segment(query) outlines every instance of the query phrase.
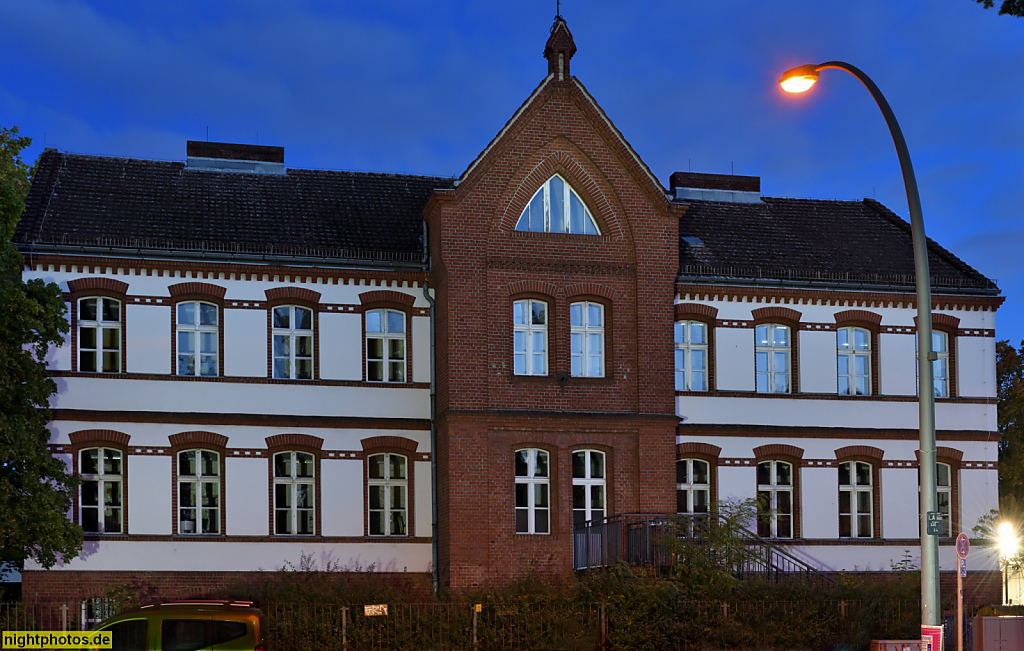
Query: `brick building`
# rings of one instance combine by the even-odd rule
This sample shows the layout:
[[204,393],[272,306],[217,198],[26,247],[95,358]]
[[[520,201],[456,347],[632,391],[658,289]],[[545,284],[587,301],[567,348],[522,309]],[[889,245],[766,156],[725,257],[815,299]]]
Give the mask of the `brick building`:
[[[185,164],[43,152],[16,240],[26,259],[25,276],[59,283],[68,303],[72,336],[49,356],[60,391],[54,400],[51,447],[83,481],[71,517],[88,531],[82,557],[49,571],[25,567],[25,598],[87,598],[129,577],[166,596],[211,589],[251,572],[311,558],[348,570],[367,569],[425,591],[433,571],[443,589],[496,585],[528,571],[555,575],[573,571],[573,525],[616,514],[702,512],[717,499],[761,498],[770,514],[757,530],[823,570],[885,570],[917,546],[915,312],[909,225],[878,203],[762,198],[757,178],[675,173],[666,190],[569,69],[576,48],[565,22],[557,18],[544,51],[548,75],[458,179],[286,169],[283,148],[189,142]],[[952,538],[996,504],[994,313],[1001,301],[996,285],[937,244],[930,243],[936,335],[937,409],[943,570],[953,569]]]

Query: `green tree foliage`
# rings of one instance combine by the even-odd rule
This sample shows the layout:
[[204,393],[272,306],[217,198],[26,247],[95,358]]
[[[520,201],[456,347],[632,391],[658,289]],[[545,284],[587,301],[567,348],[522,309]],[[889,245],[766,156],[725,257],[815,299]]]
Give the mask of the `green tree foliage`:
[[48,569],[59,560],[74,558],[82,548],[82,530],[66,518],[78,480],[67,474],[65,464],[51,455],[47,448],[50,434],[46,426],[50,418],[47,399],[56,392],[56,385],[45,368],[45,357],[50,345],[60,345],[68,329],[63,298],[57,285],[36,279],[24,283],[21,277],[23,259],[11,240],[23,211],[32,169],[20,161],[19,152],[30,144],[30,138],[18,136],[18,129],[0,127],[0,559],[11,562],[31,558]]
[[[1003,0],[1000,6],[999,15],[1008,15],[1020,17],[1024,17],[1024,0]],[[994,6],[995,0],[974,0],[983,4],[984,8],[988,9]]]
[[1015,505],[1024,506],[1024,341],[1021,342],[1020,349],[1016,349],[1007,341],[1001,341],[996,343],[996,361],[998,408],[998,426],[1001,437],[999,445],[999,485],[1001,503],[1011,502]]

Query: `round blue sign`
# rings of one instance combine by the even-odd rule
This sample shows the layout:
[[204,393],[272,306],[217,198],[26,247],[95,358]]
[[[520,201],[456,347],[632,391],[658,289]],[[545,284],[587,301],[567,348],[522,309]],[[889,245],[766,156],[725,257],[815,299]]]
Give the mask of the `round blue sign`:
[[961,532],[956,539],[956,547],[958,556],[962,559],[968,556],[970,545],[969,540],[966,534]]

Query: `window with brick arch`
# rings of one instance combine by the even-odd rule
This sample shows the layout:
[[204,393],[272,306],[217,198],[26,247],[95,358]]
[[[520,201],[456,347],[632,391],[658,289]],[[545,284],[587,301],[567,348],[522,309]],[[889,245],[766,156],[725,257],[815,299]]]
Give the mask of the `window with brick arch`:
[[121,319],[122,302],[116,299],[105,297],[88,297],[79,300],[77,316],[78,324],[78,370],[82,372],[93,372],[116,373],[121,372]]
[[757,480],[757,499],[759,511],[757,527],[759,537],[788,539],[794,537],[794,518],[795,514],[794,491],[794,465],[786,461],[769,460],[758,463],[756,472]]
[[572,455],[573,495],[573,527],[582,525],[587,522],[602,520],[606,514],[606,482],[605,453],[595,450],[576,450]]
[[550,534],[550,484],[549,455],[547,451],[533,448],[515,450],[514,457],[515,499],[515,521],[516,533],[527,534]]
[[838,391],[839,395],[851,395],[866,396],[871,394],[871,332],[865,328],[853,327],[845,327],[837,329],[837,351]]
[[272,327],[273,377],[279,379],[298,379],[307,380],[313,378],[313,311],[308,308],[291,305],[273,307],[272,316]]
[[601,303],[584,301],[570,304],[570,341],[571,375],[575,377],[604,377],[604,346],[605,340],[604,307]]
[[706,323],[699,321],[685,320],[675,322],[674,329],[675,351],[675,390],[680,391],[708,391],[708,351],[709,343]]
[[366,331],[366,348],[367,380],[374,382],[389,382],[400,383],[406,381],[406,316],[404,312],[392,309],[376,309],[367,311],[365,315]]
[[541,186],[524,209],[516,225],[515,230],[536,232],[597,235],[601,234],[591,213],[577,193],[561,176],[556,174]]
[[177,480],[178,484],[178,533],[183,534],[220,534],[220,510],[221,506],[220,483],[220,454],[215,451],[200,449],[190,449],[178,452]]
[[408,536],[408,458],[403,455],[392,453],[371,454],[367,459],[368,483],[368,531],[370,536]]
[[874,500],[873,469],[871,464],[861,461],[849,461],[838,464],[839,486],[839,537],[844,538],[874,538],[873,521],[873,504]]
[[219,365],[219,309],[217,305],[201,301],[181,301],[176,304],[176,334],[177,374],[183,376],[214,377],[218,375]]
[[315,522],[315,458],[313,454],[296,451],[287,451],[274,454],[274,478],[273,482],[274,498],[274,521],[275,535],[314,535],[316,531]]
[[789,393],[791,389],[791,331],[789,326],[777,324],[763,324],[755,326],[755,379],[756,391],[760,393]]
[[513,348],[514,362],[513,366],[515,375],[536,375],[543,376],[548,374],[548,360],[547,349],[548,307],[546,302],[534,299],[525,299],[513,302]]
[[85,533],[122,533],[123,483],[123,454],[121,450],[110,448],[97,447],[82,449],[79,454],[80,496],[80,523]]
[[711,498],[711,479],[709,462],[701,459],[687,458],[677,460],[676,469],[677,514],[708,514]]

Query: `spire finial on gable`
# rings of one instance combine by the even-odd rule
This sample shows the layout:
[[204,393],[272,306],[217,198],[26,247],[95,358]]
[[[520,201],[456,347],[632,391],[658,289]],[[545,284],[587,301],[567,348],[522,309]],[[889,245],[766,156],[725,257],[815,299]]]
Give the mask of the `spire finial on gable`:
[[550,36],[545,45],[544,56],[548,61],[548,74],[556,74],[558,81],[563,81],[569,78],[569,66],[570,60],[575,53],[577,49],[565,20],[561,15],[556,15],[550,31]]

